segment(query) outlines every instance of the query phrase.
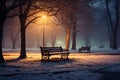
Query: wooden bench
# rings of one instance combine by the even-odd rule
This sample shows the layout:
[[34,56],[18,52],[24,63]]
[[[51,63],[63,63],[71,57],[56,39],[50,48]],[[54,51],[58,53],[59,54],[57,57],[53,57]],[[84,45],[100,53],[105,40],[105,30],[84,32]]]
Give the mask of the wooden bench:
[[68,59],[69,52],[68,51],[64,51],[62,47],[40,47],[41,51],[41,60],[49,60],[51,55],[61,55],[61,59]]
[[84,46],[80,48],[79,47],[79,52],[90,52],[90,47],[86,47]]

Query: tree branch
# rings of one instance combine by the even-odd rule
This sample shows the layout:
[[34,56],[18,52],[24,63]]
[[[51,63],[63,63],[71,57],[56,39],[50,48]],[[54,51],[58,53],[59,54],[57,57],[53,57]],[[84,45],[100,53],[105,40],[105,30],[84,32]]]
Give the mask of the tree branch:
[[35,17],[35,18],[31,20],[25,25],[26,27],[31,23],[38,18],[40,17]]

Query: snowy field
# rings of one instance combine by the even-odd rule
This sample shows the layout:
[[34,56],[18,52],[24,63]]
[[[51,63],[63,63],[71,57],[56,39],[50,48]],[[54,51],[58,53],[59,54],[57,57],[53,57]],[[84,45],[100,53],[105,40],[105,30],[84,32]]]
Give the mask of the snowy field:
[[[28,52],[27,55],[27,59],[24,59],[20,60],[16,58],[19,56],[19,52],[4,52],[4,57],[6,61],[6,64],[0,65],[0,80],[120,80],[120,57],[119,53],[115,55],[109,54],[99,54],[99,55],[95,53],[71,53],[69,56],[69,60],[60,60],[59,57],[61,56],[51,56],[51,60],[50,61],[40,62],[41,56],[40,52]],[[57,58],[59,59],[56,59]]]

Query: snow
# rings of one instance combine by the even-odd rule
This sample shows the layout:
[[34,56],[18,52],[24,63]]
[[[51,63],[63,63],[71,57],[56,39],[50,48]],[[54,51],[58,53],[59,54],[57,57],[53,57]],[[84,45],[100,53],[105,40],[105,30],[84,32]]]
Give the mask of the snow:
[[[25,59],[20,60],[16,58],[19,56],[19,52],[11,52],[7,51],[9,52],[4,52],[4,57],[6,61],[6,64],[4,64],[0,65],[0,80],[102,80],[107,80],[103,78],[105,77],[107,73],[117,72],[120,76],[120,55],[108,55],[110,54],[103,55],[106,53],[98,55],[98,53],[71,53],[69,56],[69,60],[63,60],[57,59],[55,58],[60,56],[51,56],[51,60],[50,61],[40,62],[41,56],[40,52],[27,52],[27,58]],[[118,79],[119,80],[120,78],[118,75],[117,78],[117,79],[112,79],[112,78],[109,80],[116,80]],[[113,50],[112,54],[114,52]],[[107,77],[109,77],[108,75]]]

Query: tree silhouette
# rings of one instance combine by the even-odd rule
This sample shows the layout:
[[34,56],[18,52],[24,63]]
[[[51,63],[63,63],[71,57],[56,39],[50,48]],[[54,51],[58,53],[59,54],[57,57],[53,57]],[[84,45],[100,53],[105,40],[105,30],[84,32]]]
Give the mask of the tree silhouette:
[[22,3],[22,0],[11,0],[13,1],[5,0],[0,0],[0,63],[5,63],[5,61],[2,54],[2,45],[3,33],[4,23],[7,18],[8,15],[10,11],[11,11],[20,5],[23,5],[25,3]]
[[[119,8],[120,2],[119,0],[115,0],[111,2],[113,3],[111,4],[114,4],[114,9],[113,9],[115,13],[116,14],[111,14],[111,9],[113,8],[110,8],[110,3],[111,1],[107,0],[105,0],[105,2],[107,13],[109,20],[110,27],[109,28],[110,33],[109,36],[110,34],[111,43],[112,45],[110,46],[114,49],[117,49],[118,47],[117,43],[118,37],[118,32],[120,17],[119,19],[119,15],[120,11],[119,13],[120,8],[119,10],[120,6]],[[112,16],[115,16],[113,19]]]

